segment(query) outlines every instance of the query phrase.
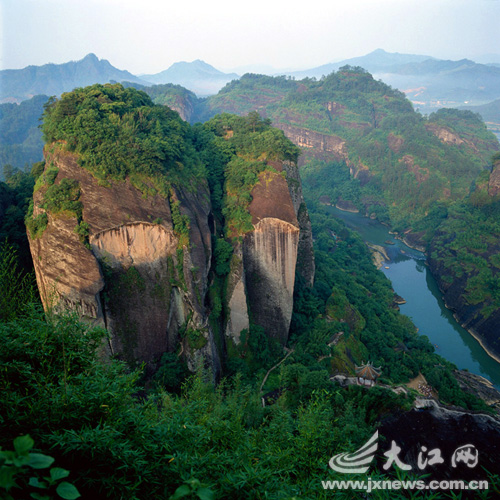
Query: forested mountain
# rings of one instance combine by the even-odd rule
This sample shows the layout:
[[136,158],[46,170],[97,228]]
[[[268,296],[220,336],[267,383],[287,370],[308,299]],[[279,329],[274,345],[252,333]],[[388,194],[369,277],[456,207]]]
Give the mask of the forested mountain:
[[[296,81],[281,77],[247,75],[225,87],[222,91],[203,102],[198,117],[205,118],[222,111],[243,114],[255,109],[284,131],[291,140],[303,148],[304,157],[345,162],[364,195],[344,193],[344,198],[357,197],[356,202],[361,203],[369,213],[375,212],[381,220],[391,220],[395,226],[404,229],[424,215],[432,202],[459,199],[467,194],[472,180],[489,164],[491,155],[498,150],[498,142],[477,116],[469,112],[442,110],[426,118],[415,112],[404,94],[374,79],[370,74],[360,69],[347,67],[319,81],[309,80]],[[330,187],[319,182],[323,194],[327,195]]]
[[60,64],[47,64],[40,66],[29,66],[23,69],[8,69],[0,71],[0,102],[19,102],[30,98],[38,94],[44,94],[49,96],[56,95],[69,91],[75,88],[97,83],[106,83],[112,81],[128,81],[140,83],[147,83],[129,72],[115,68],[106,60],[97,58],[96,54],[89,54],[81,60]]
[[[378,49],[369,54],[309,69],[283,73],[296,79],[324,77],[346,65],[362,67],[386,83],[406,93],[416,107],[427,113],[442,107],[452,107],[482,104],[499,98],[500,69],[495,64],[479,64],[466,59],[455,61],[440,60],[424,55],[391,53]],[[240,77],[234,73],[224,73],[201,60],[175,63],[160,73],[135,76],[128,72],[116,69],[108,61],[100,60],[93,54],[89,54],[83,60],[56,65],[32,66],[19,70],[0,70],[0,102],[18,102],[38,94],[59,95],[76,87],[113,81],[122,82],[126,81],[144,84],[168,84],[181,85],[201,97],[215,94],[226,84]]]
[[443,108],[426,118],[415,112],[403,94],[374,79],[362,69],[346,67],[318,81],[307,79],[296,81],[285,78],[247,75],[225,87],[219,94],[203,101],[199,117],[208,117],[213,113],[224,111],[243,114],[255,109],[269,119],[303,150],[303,176],[305,188],[339,206],[354,206],[388,224],[395,230],[402,233],[409,244],[424,250],[431,244],[431,267],[446,294],[448,306],[454,308],[459,319],[480,338],[491,354],[499,356],[497,311],[500,305],[496,290],[499,277],[491,260],[497,252],[496,206],[498,193],[497,167],[492,172],[492,155],[499,150],[498,140],[487,130],[479,115],[469,112]]
[[[456,285],[446,296],[448,305],[455,309],[463,324],[480,337],[491,353],[497,353],[495,327],[499,320],[493,312],[500,304],[496,296],[496,268],[488,263],[496,252],[495,203],[497,176],[487,172],[492,169],[491,157],[500,148],[497,139],[487,129],[480,116],[469,111],[442,109],[425,118],[416,112],[403,94],[380,82],[360,68],[347,67],[318,81],[307,79],[297,81],[284,77],[270,77],[259,75],[246,75],[228,85],[215,96],[196,102],[191,120],[206,120],[215,113],[228,112],[244,115],[254,110],[269,119],[303,150],[302,171],[306,189],[338,206],[357,207],[368,214],[392,226],[393,230],[401,232],[409,244],[423,250],[431,243],[431,266],[443,290],[448,290],[452,279]],[[459,242],[453,221],[457,217],[463,218],[466,213],[470,220],[465,224],[475,227],[467,241]],[[475,215],[469,212],[479,205],[486,205]],[[484,247],[475,249],[471,241],[481,241]],[[438,255],[445,267],[435,261]],[[479,189],[486,182],[490,189]],[[478,225],[477,217],[485,221]]]
[[442,107],[455,107],[467,104],[480,104],[500,98],[500,69],[493,65],[481,64],[465,59],[456,61],[436,59],[428,56],[392,53],[379,49],[367,55],[324,65],[319,67],[301,71],[285,73],[298,79],[307,78],[320,78],[338,70],[345,65],[359,66],[373,74],[376,79],[380,79],[385,83],[404,92],[416,107],[426,112],[430,112]]
[[471,106],[460,108],[463,109],[467,109],[476,113],[480,114],[485,122],[487,123],[489,128],[497,133],[500,133],[500,99],[496,99],[498,100],[482,105],[478,106]]
[[141,87],[151,98],[155,104],[165,105],[178,112],[182,119],[189,122],[193,116],[199,103],[199,99],[194,93],[180,85],[168,83],[167,84],[155,85],[148,87]]
[[[326,498],[321,480],[346,477],[327,468],[332,455],[361,447],[379,428],[382,448],[393,439],[408,445],[402,458],[417,470],[418,443],[411,442],[415,427],[394,437],[393,429],[425,416],[425,434],[433,444],[444,426],[454,446],[468,423],[491,481],[497,481],[496,447],[498,427],[488,415],[410,410],[417,393],[404,385],[422,373],[441,401],[484,412],[495,412],[474,396],[462,391],[454,377],[454,366],[434,353],[434,348],[396,308],[390,283],[372,264],[370,252],[362,240],[334,218],[312,196],[309,208],[305,205],[297,163],[301,150],[270,122],[299,124],[304,132],[317,121],[323,143],[301,143],[333,189],[338,181],[325,175],[335,151],[328,149],[330,130],[347,131],[341,159],[333,168],[349,179],[347,159],[358,160],[356,144],[365,134],[381,141],[384,120],[412,117],[411,106],[399,93],[377,83],[364,72],[348,70],[323,82],[247,77],[238,85],[250,93],[234,95],[234,83],[199,112],[211,113],[217,104],[245,107],[245,117],[221,113],[193,126],[140,90],[115,84],[84,87],[49,101],[44,114],[44,162],[35,164],[31,173],[11,172],[0,188],[0,228],[9,237],[7,210],[26,211],[24,191],[34,185],[26,222],[38,286],[46,314],[33,302],[31,282],[16,273],[16,256],[8,244],[0,243],[0,300],[1,416],[9,424],[0,436],[3,457],[16,457],[16,469],[4,481],[14,497],[42,488],[52,494],[64,478],[64,491],[100,498],[255,498],[255,491],[270,497]],[[475,146],[481,161],[489,146],[475,115],[442,113],[430,123],[414,117],[413,125],[427,141],[443,123],[464,139],[464,154]],[[380,387],[341,386],[330,379],[336,373],[355,376],[355,367],[368,359],[381,368]],[[385,179],[378,163],[371,178],[343,186],[355,192]],[[383,454],[373,462],[373,472],[383,479],[398,479],[398,469],[385,470]],[[50,454],[56,461],[51,469],[26,472],[26,460],[43,460],[50,467],[53,460],[40,453]],[[266,97],[270,104],[269,119],[247,108]],[[164,93],[191,98],[173,86],[157,87],[156,100]],[[484,478],[463,466],[456,473],[471,479]],[[412,145],[410,131],[393,129]],[[408,172],[406,162],[393,161],[393,167]],[[376,201],[393,200],[387,188]],[[323,91],[329,103],[324,121]],[[444,466],[437,477],[450,477]],[[279,104],[289,102],[289,115]]]
[[413,63],[391,68],[384,72],[375,72],[375,77],[380,78],[385,82],[404,91],[413,102],[415,106],[428,110],[432,108],[447,106],[452,107],[462,106],[466,104],[481,104],[500,98],[500,68],[476,63],[466,59],[456,61],[429,60],[418,63]]
[[19,104],[10,103],[0,104],[0,165],[4,166],[8,164],[16,168],[20,168],[42,160],[42,151],[43,145],[42,134],[39,128],[41,118],[43,111],[43,106],[48,99],[46,95],[38,95]]

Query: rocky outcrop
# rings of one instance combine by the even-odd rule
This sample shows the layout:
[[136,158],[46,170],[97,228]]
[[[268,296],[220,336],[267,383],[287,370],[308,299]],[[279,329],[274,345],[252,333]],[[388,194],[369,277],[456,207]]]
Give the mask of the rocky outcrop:
[[480,398],[489,406],[496,409],[498,414],[500,412],[500,392],[494,388],[492,382],[480,376],[464,370],[454,370],[454,375],[458,382],[461,389]]
[[341,196],[339,198],[334,206],[340,210],[352,213],[359,213],[359,210],[353,202],[348,200],[344,200]]
[[421,167],[415,163],[415,159],[410,155],[406,155],[398,161],[405,164],[408,172],[414,174],[416,180],[419,186],[424,182],[428,180],[430,176],[430,172],[428,168],[424,167]]
[[298,273],[303,277],[307,286],[312,286],[314,281],[315,267],[312,231],[311,224],[307,208],[303,197],[301,180],[298,167],[294,162],[286,161],[282,162],[269,162],[278,172],[284,172],[286,177],[286,181],[295,213],[298,221],[300,231],[297,260]]
[[425,253],[427,249],[427,245],[424,239],[425,231],[414,232],[411,230],[406,230],[402,236],[397,236],[397,238],[402,240],[405,245],[415,250]]
[[[29,239],[37,282],[43,304],[46,309],[57,306],[77,311],[82,316],[96,320],[103,325],[103,313],[100,294],[104,286],[104,282],[99,264],[91,251],[82,244],[79,237],[74,231],[77,222],[75,217],[60,214],[56,216],[48,215],[48,225],[41,238]],[[41,208],[35,207],[34,216],[41,212]]]
[[245,276],[245,269],[243,263],[243,251],[241,242],[237,242],[234,247],[231,263],[231,271],[228,278],[227,291],[229,315],[227,319],[226,330],[226,336],[234,341],[238,345],[240,341],[241,332],[249,329],[250,325],[249,314],[248,312],[249,308],[247,298],[247,286]]
[[[391,442],[394,441],[400,449],[399,460],[411,467],[413,473],[431,475],[425,479],[426,484],[432,480],[453,479],[466,481],[477,480],[488,480],[488,475],[485,470],[492,474],[500,474],[498,458],[500,451],[500,421],[496,418],[487,415],[449,409],[434,405],[422,410],[414,409],[410,411],[391,415],[380,423],[378,435],[384,438],[379,441],[379,450],[376,461],[377,468],[382,472],[387,460],[386,452],[391,448]],[[429,451],[438,448],[442,461],[431,465],[429,460]],[[461,447],[467,447],[471,453],[458,456]],[[472,496],[464,498],[478,498],[475,491]],[[472,459],[477,455],[477,463]],[[396,471],[392,466],[389,471]],[[455,455],[455,466],[452,464]]]
[[271,164],[277,172],[266,170],[259,175],[259,181],[253,189],[249,211],[252,217],[253,230],[244,235],[241,242],[236,244],[234,249],[228,286],[228,303],[230,312],[226,333],[235,343],[239,343],[242,330],[249,328],[250,320],[255,324],[263,327],[268,335],[284,345],[287,341],[293,306],[293,294],[297,265],[301,266],[299,271],[307,284],[312,285],[314,277],[314,263],[311,226],[303,199],[297,166],[290,162],[272,162]]
[[[76,232],[77,218],[64,212],[55,214],[48,212],[48,225],[39,238],[29,238],[38,284],[45,307],[68,307],[76,310],[84,317],[107,328],[110,333],[109,349],[112,353],[130,361],[146,361],[153,367],[164,352],[181,352],[192,369],[200,357],[217,372],[219,368],[219,357],[207,319],[204,303],[211,259],[211,233],[209,227],[210,206],[207,186],[201,182],[197,194],[176,187],[169,199],[159,194],[145,196],[127,180],[99,182],[87,171],[79,166],[77,156],[57,148],[46,150],[46,164],[58,168],[56,185],[63,179],[74,179],[78,181],[83,222],[88,225],[88,244],[84,244]],[[172,221],[171,202],[178,202],[178,211],[189,220],[189,243],[181,243]],[[40,212],[46,187],[43,186],[34,193],[35,216]]]
[[389,148],[395,153],[399,153],[401,150],[404,143],[405,142],[403,137],[396,135],[391,132],[390,134],[389,132],[387,139]]
[[298,249],[299,233],[298,223],[294,224],[272,217],[266,217],[257,223],[254,230],[244,237],[243,253],[250,314],[254,322],[258,325],[264,327],[269,336],[277,339],[284,345],[287,341],[293,306],[293,293]]
[[426,124],[426,129],[431,132],[442,142],[446,144],[450,144],[459,146],[466,142],[456,134],[447,128],[431,123]]
[[488,194],[491,196],[497,196],[500,192],[500,159],[494,163],[492,171],[489,178],[488,189]]
[[[199,181],[197,191],[177,186],[166,197],[159,194],[144,195],[130,180],[98,182],[88,171],[78,165],[78,156],[53,145],[46,153],[46,168],[58,169],[54,183],[59,185],[64,178],[77,181],[82,209],[80,222],[73,213],[47,211],[48,221],[46,229],[36,237],[30,237],[30,246],[44,306],[76,310],[84,318],[107,329],[110,333],[107,351],[130,362],[145,361],[153,371],[164,352],[177,352],[193,371],[202,360],[218,373],[221,344],[217,347],[205,307],[212,262],[212,238],[210,197],[206,183]],[[240,343],[242,332],[250,329],[251,323],[263,327],[267,335],[283,344],[287,341],[293,307],[293,294],[297,271],[307,285],[312,286],[315,271],[311,225],[303,198],[298,168],[294,162],[275,162],[259,175],[259,180],[251,192],[252,200],[249,206],[253,229],[235,242],[227,285],[225,333],[236,344]],[[34,194],[34,217],[42,212],[48,186],[42,183]],[[173,209],[188,222],[189,230],[183,237],[174,226]],[[74,230],[83,224],[86,228],[86,240]]]
[[169,102],[168,105],[173,110],[178,112],[180,117],[185,121],[190,122],[195,112],[194,106],[192,101],[188,98],[183,96],[183,97],[178,96],[173,102]]
[[274,126],[283,130],[284,134],[296,145],[307,150],[311,150],[312,154],[319,157],[324,157],[326,152],[328,159],[344,160],[348,163],[348,154],[346,145],[346,141],[337,136],[324,134],[303,128],[275,122]]
[[[453,311],[455,319],[476,338],[489,355],[500,362],[500,338],[498,334],[498,324],[500,324],[500,310],[496,309],[486,316],[484,312],[488,303],[481,302],[477,303],[469,303],[465,293],[470,275],[464,272],[459,275],[454,274],[452,279],[446,279],[452,272],[445,267],[441,245],[435,244],[435,238],[441,236],[439,229],[431,242],[428,254],[428,262],[430,271],[436,279],[443,296],[446,306]],[[451,243],[445,241],[444,245]]]

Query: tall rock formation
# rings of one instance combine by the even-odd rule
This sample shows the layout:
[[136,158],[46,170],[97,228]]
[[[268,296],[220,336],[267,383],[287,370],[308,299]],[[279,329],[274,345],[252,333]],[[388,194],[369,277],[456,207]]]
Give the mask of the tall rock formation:
[[253,323],[264,328],[267,334],[284,345],[287,341],[293,307],[293,295],[296,271],[300,273],[307,285],[312,286],[315,271],[311,225],[302,194],[297,165],[293,162],[287,161],[281,162],[269,162],[275,171],[265,170],[259,174],[259,180],[251,192],[252,200],[249,206],[253,229],[244,235],[242,241],[235,244],[232,265],[232,270],[228,286],[228,302],[230,313],[226,333],[235,343],[239,343],[242,330],[250,328],[250,318]]
[[[127,179],[123,182],[113,181],[104,186],[97,182],[89,172],[78,165],[78,156],[57,148],[46,149],[46,166],[59,169],[53,185],[59,185],[64,178],[78,181],[83,223],[88,224],[88,245],[84,244],[75,230],[79,226],[75,216],[66,212],[54,213],[44,208],[44,196],[49,186],[44,183],[34,194],[34,217],[44,212],[48,217],[47,227],[39,237],[29,236],[37,280],[44,306],[75,309],[84,317],[107,328],[110,333],[109,350],[131,362],[139,360],[154,363],[166,352],[182,351],[192,369],[201,356],[217,371],[219,367],[219,359],[203,302],[206,293],[211,256],[211,235],[208,223],[210,208],[207,184],[201,182],[195,195],[177,187],[170,200],[158,194],[146,197]],[[189,242],[182,244],[172,221],[172,200],[189,220]]]
[[[314,284],[314,261],[311,226],[302,194],[297,164],[298,150],[283,134],[257,115],[244,118],[225,115],[202,128],[192,129],[173,112],[161,106],[155,106],[146,94],[131,88],[97,85],[66,94],[48,106],[43,127],[46,138],[45,167],[35,186],[32,210],[27,220],[29,239],[38,284],[45,308],[76,310],[82,317],[109,330],[108,352],[132,363],[145,361],[153,372],[166,352],[175,353],[194,371],[201,361],[217,376],[222,355],[230,351],[224,341],[240,344],[242,333],[259,325],[266,335],[284,345],[288,340],[297,270],[306,286]],[[213,239],[227,249],[224,265],[212,248]]]

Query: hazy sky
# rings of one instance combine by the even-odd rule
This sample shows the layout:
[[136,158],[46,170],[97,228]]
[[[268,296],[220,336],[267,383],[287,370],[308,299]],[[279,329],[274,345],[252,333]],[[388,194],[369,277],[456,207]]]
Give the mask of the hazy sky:
[[154,73],[165,69],[175,62],[202,59],[220,69],[224,69],[253,64],[264,64],[279,68],[309,68],[330,62],[362,55],[379,48],[392,52],[425,54],[441,58],[458,59],[500,52],[500,0],[254,0],[250,1],[200,0],[1,0],[1,68],[20,68],[31,64],[60,63],[83,58],[89,52],[108,60],[115,66],[136,73]]

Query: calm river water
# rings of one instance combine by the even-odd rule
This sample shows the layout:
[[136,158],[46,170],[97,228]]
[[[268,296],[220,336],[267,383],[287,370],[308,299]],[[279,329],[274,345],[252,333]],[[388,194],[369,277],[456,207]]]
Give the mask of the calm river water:
[[[409,248],[390,234],[387,228],[378,222],[357,214],[341,211],[333,207],[327,207],[332,214],[345,222],[348,227],[357,231],[365,241],[384,247],[390,259],[381,269],[390,280],[396,293],[405,299],[407,303],[400,306],[401,312],[411,318],[421,334],[426,335],[436,347],[436,352],[462,369],[466,369],[473,373],[480,375],[492,381],[496,388],[500,390],[500,364],[487,355],[478,342],[456,322],[452,314],[445,306],[436,282],[425,264],[425,254]],[[393,244],[386,243],[390,240]]]

